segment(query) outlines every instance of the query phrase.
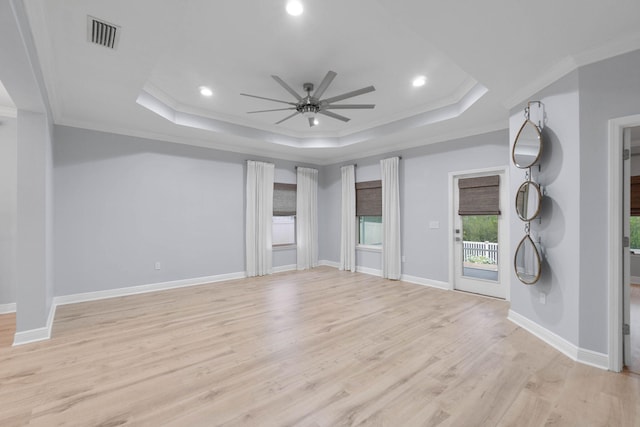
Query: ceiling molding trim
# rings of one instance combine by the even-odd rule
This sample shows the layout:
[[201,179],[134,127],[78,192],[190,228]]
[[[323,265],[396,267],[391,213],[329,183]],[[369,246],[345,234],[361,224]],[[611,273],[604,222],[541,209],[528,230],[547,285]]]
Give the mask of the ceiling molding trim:
[[344,147],[408,129],[424,126],[458,117],[488,92],[487,88],[477,82],[457,103],[371,128],[350,134],[343,137],[321,137],[317,136],[305,137],[296,137],[277,132],[273,132],[177,110],[174,103],[167,103],[165,99],[161,99],[143,89],[136,100],[139,105],[155,113],[174,124],[223,134],[230,134],[241,137],[297,148],[335,148]]
[[180,144],[216,150],[269,158],[307,163],[312,165],[323,166],[331,165],[347,161],[385,154],[443,142],[456,140],[477,135],[508,129],[508,124],[507,120],[501,120],[478,127],[463,129],[427,138],[408,138],[404,141],[398,141],[391,147],[384,147],[358,151],[357,155],[350,155],[339,154],[326,158],[319,158],[305,155],[305,149],[282,152],[275,150],[271,150],[266,147],[258,149],[254,147],[246,147],[233,144],[229,144],[192,137],[177,136],[110,126],[84,121],[66,120],[56,125],[77,128],[132,137]]
[[357,156],[335,156],[321,161],[320,165],[331,165],[364,158],[369,157],[416,148],[433,144],[456,140],[469,137],[508,129],[508,123],[505,119],[473,128],[457,130],[456,131],[425,138],[410,138],[403,141],[394,142],[393,147],[382,147],[358,151]]
[[627,53],[640,49],[640,32],[629,36],[605,43],[593,48],[574,55],[575,61],[579,67],[587,65]]
[[53,47],[51,34],[46,16],[45,6],[45,2],[24,2],[24,6],[29,20],[29,24],[34,43],[35,49],[40,60],[39,63],[44,84],[44,89],[48,96],[48,101],[54,122],[57,122],[62,116],[62,109],[55,83],[56,79],[55,74]]
[[317,158],[303,155],[301,152],[282,152],[275,150],[270,150],[266,147],[256,150],[255,147],[249,147],[198,138],[156,133],[144,130],[136,130],[128,128],[111,126],[105,126],[104,124],[85,121],[69,120],[63,120],[55,125],[76,128],[131,137],[157,141],[167,142],[216,150],[284,160],[302,162],[317,165],[323,165]]
[[508,110],[515,108],[535,94],[539,92],[561,78],[576,70],[578,66],[573,57],[566,57],[530,83],[517,90],[512,96],[505,100],[503,106]]
[[636,50],[640,49],[640,34],[633,34],[628,37],[605,43],[576,55],[566,57],[539,77],[527,85],[516,91],[514,95],[506,100],[503,104],[507,109],[512,109],[561,78],[583,66],[604,60]]

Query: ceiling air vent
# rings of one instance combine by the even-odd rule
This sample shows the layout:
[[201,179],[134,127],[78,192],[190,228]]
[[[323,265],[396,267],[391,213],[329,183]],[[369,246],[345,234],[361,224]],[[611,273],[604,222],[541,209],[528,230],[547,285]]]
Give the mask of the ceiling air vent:
[[88,40],[92,43],[97,44],[112,49],[116,50],[120,34],[120,27],[118,26],[88,15],[87,25],[88,31]]

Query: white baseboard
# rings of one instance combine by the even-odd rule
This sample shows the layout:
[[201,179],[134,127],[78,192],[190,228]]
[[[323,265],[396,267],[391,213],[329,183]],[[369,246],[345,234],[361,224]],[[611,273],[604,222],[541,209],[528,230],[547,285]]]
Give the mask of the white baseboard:
[[357,272],[371,275],[379,277],[382,277],[382,270],[365,267],[361,266],[357,266],[356,269]]
[[287,265],[275,267],[272,268],[272,273],[277,273],[291,271],[297,270],[297,265],[295,264],[289,264],[291,265]]
[[320,265],[318,266],[327,266],[332,267],[338,269],[340,265],[339,262],[337,262],[326,260],[319,260],[318,264]]
[[606,370],[610,369],[609,368],[609,358],[607,354],[581,348],[578,349],[577,361],[587,365]]
[[514,323],[537,337],[565,355],[575,361],[602,369],[609,370],[609,360],[608,355],[580,348],[554,333],[525,317],[509,309],[508,319]]
[[631,276],[630,279],[630,283],[633,284],[640,284],[640,277],[636,276]]
[[7,303],[5,304],[0,304],[0,315],[5,314],[15,313],[16,311],[16,303]]
[[229,280],[241,279],[247,277],[245,272],[232,273],[210,276],[172,281],[114,289],[61,296],[54,297],[54,303],[57,305],[63,305],[104,299],[159,291],[199,285]]
[[53,322],[57,306],[124,296],[153,292],[218,282],[238,279],[247,277],[245,272],[233,273],[165,282],[99,291],[54,297],[47,321],[47,325],[44,327],[15,333],[13,346],[16,346],[50,339]]
[[426,286],[432,287],[440,289],[449,290],[451,289],[448,282],[439,281],[420,277],[403,274],[400,280],[411,283]]
[[53,323],[57,306],[56,306],[55,302],[52,302],[47,320],[46,326],[43,327],[15,333],[14,338],[13,346],[17,346],[47,340],[51,337]]

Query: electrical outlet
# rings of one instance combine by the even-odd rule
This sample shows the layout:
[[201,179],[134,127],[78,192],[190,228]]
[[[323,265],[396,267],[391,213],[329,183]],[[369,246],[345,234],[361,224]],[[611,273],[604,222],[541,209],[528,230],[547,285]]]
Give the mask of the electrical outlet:
[[406,258],[403,254],[401,258],[402,262],[406,262]]
[[546,293],[542,292],[539,292],[539,303],[544,305],[545,303],[546,305],[546,297],[547,297]]
[[155,261],[155,270],[160,270],[161,268],[161,264],[158,260],[156,263]]

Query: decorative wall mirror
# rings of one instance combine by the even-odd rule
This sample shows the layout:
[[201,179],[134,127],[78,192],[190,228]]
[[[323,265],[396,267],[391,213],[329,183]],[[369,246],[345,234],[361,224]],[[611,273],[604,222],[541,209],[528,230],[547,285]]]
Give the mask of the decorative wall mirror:
[[542,153],[543,143],[540,130],[537,125],[530,120],[527,113],[527,118],[521,127],[516,137],[512,151],[512,159],[515,165],[519,168],[525,169],[531,167],[537,163]]
[[540,214],[542,193],[538,184],[532,181],[525,181],[520,186],[516,194],[515,205],[516,211],[520,219],[524,221],[530,221],[536,218]]
[[[525,235],[518,245],[514,257],[514,267],[517,278],[525,284],[530,285],[534,284],[540,279],[541,271],[541,257],[537,246],[530,237],[531,221],[540,215],[542,200],[542,193],[540,187],[533,179],[532,172],[532,166],[538,163],[541,157],[543,145],[541,131],[544,120],[544,105],[539,101],[529,101],[525,110],[525,121],[519,130],[515,139],[512,150],[512,160],[516,167],[527,170],[525,174],[525,180],[520,186],[516,194],[515,206],[518,217],[525,222]],[[538,126],[531,120],[530,116],[532,105],[537,106]]]
[[539,280],[541,273],[541,257],[536,245],[527,233],[517,247],[514,259],[514,269],[519,280],[525,284],[530,285],[534,284]]

